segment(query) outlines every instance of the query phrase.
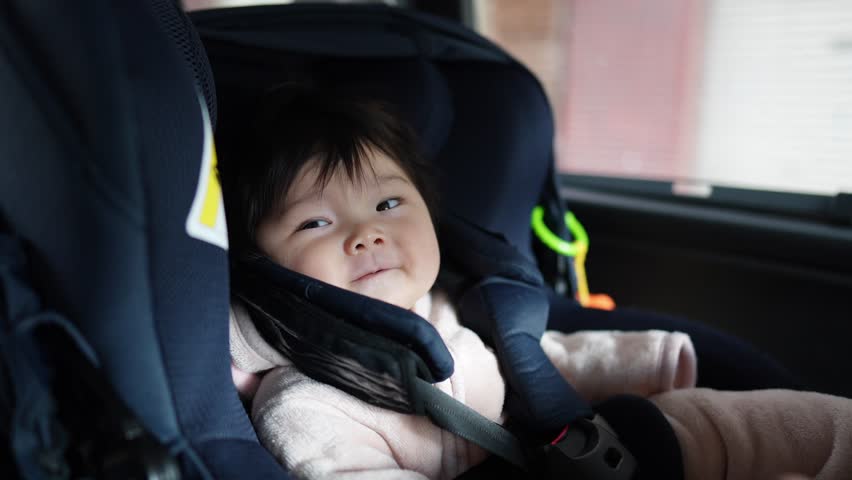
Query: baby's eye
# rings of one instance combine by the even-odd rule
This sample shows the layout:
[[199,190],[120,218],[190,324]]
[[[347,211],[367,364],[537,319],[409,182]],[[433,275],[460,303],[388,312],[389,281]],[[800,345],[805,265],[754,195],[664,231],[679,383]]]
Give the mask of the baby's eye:
[[314,219],[306,222],[301,225],[298,229],[299,231],[308,229],[312,229],[321,227],[331,224],[327,220],[319,219]]
[[400,202],[400,198],[392,198],[383,201],[378,204],[376,208],[377,211],[382,211],[391,209],[399,206]]

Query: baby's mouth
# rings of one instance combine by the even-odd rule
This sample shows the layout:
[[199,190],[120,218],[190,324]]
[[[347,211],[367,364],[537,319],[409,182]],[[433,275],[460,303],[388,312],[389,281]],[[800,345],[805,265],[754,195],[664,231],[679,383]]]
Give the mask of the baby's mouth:
[[354,282],[358,282],[370,279],[382,274],[383,273],[388,271],[391,269],[379,269],[374,271],[366,273],[367,274],[362,275],[354,280],[352,281]]

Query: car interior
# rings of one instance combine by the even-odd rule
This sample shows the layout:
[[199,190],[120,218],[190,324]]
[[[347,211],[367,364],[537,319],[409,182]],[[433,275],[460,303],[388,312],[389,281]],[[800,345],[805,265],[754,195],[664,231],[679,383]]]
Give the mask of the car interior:
[[[699,386],[736,390],[791,388],[852,396],[852,358],[845,345],[852,300],[852,203],[847,192],[832,196],[750,191],[722,186],[708,196],[673,195],[673,182],[568,173],[556,169],[554,108],[536,74],[504,48],[474,29],[475,1],[402,2],[398,5],[302,2],[188,10],[178,1],[61,3],[11,0],[0,14],[0,83],[3,96],[0,191],[0,417],[3,478],[290,478],[259,442],[231,379],[227,322],[233,275],[228,256],[227,229],[216,152],[230,149],[263,91],[287,81],[305,81],[386,101],[396,107],[417,133],[439,176],[443,216],[448,219],[442,249],[458,243],[457,265],[474,270],[478,253],[489,272],[515,279],[528,273],[544,294],[549,328],[563,331],[656,329],[688,332],[697,348]],[[357,358],[398,352],[379,366],[428,382],[448,368],[428,345],[436,339],[418,330],[383,331],[401,314],[330,289],[327,297],[310,297],[312,281],[267,265],[282,286],[323,307],[343,338],[374,340],[336,353]],[[470,479],[507,471],[503,458],[463,475]],[[583,303],[589,289],[612,296],[614,307]],[[540,228],[531,228],[531,214],[536,206],[545,208]],[[560,245],[583,245],[581,255],[558,253]],[[578,418],[593,407],[566,402]],[[452,430],[453,413],[440,427]],[[540,230],[556,234],[550,244]]]

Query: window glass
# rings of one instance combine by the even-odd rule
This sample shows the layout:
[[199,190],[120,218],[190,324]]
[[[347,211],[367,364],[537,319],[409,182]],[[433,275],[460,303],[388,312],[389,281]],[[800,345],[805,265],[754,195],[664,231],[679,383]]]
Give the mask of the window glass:
[[852,191],[852,0],[646,0],[638,3],[619,0],[482,0],[477,2],[477,25],[481,32],[508,50],[538,74],[552,102],[556,119],[558,168],[563,172],[794,192],[832,195]]

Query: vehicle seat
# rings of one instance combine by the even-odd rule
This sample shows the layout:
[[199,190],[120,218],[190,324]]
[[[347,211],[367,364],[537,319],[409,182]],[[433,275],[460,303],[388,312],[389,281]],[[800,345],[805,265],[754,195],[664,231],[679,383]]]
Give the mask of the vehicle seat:
[[27,244],[34,287],[46,305],[72,321],[91,348],[107,380],[139,419],[179,459],[186,478],[286,478],[286,474],[259,444],[231,381],[228,351],[228,270],[224,217],[215,181],[210,115],[215,111],[215,99],[204,52],[175,1],[155,0],[148,2],[37,2],[13,0],[5,3],[0,16],[0,83],[4,106],[0,118],[4,138],[0,145],[0,214],[14,234]]

